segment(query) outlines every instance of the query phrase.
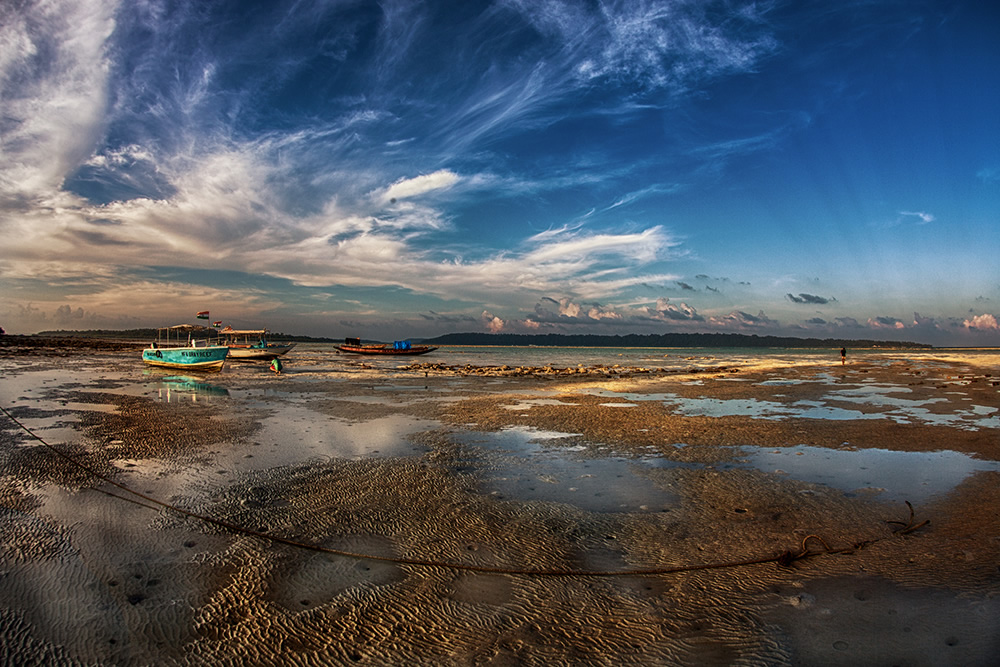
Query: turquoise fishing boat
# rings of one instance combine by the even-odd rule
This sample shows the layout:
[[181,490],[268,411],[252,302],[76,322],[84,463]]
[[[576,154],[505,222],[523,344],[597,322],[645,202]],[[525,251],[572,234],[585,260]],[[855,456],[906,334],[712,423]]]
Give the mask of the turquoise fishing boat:
[[142,358],[145,363],[151,366],[198,371],[220,371],[223,367],[229,351],[228,347],[224,345],[212,344],[207,338],[198,340],[197,335],[206,331],[213,332],[209,328],[186,325],[176,325],[176,326],[159,329],[157,339],[142,352]]

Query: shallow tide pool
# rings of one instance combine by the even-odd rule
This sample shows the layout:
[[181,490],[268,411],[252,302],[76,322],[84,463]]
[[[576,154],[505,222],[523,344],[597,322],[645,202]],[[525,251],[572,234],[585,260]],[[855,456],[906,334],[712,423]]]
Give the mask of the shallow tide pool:
[[908,500],[915,503],[925,502],[934,496],[950,492],[970,475],[982,471],[1000,471],[1000,462],[979,460],[955,451],[921,452],[903,452],[880,449],[847,449],[839,450],[801,445],[795,447],[779,448],[745,447],[740,449],[745,456],[742,464],[762,471],[811,483],[820,484],[849,493],[867,492],[877,494],[885,500]]

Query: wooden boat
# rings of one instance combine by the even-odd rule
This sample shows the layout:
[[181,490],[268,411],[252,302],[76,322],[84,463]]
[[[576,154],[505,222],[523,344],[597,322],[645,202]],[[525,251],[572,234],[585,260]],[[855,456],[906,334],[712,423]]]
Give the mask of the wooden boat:
[[229,358],[237,361],[270,360],[283,355],[295,347],[295,343],[280,344],[267,342],[267,336],[269,332],[265,329],[257,330],[235,330],[228,326],[218,332],[221,344],[229,347]]
[[210,332],[208,328],[189,325],[178,325],[158,330],[157,340],[142,352],[142,360],[147,364],[153,366],[194,371],[218,371],[222,369],[230,349],[224,345],[214,345],[206,338],[200,340],[194,337],[197,333]]
[[391,344],[362,344],[359,338],[346,338],[344,344],[336,346],[339,351],[347,353],[366,355],[419,355],[434,351],[438,347],[418,345],[413,345],[408,341],[396,341]]

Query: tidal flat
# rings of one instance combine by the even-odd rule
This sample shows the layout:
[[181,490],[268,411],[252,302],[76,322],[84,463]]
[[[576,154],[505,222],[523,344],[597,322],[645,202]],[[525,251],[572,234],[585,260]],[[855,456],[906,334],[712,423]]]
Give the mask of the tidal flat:
[[326,346],[303,346],[290,353],[280,377],[262,365],[229,363],[221,373],[191,375],[142,367],[137,348],[97,344],[90,347],[0,347],[0,615],[3,664],[742,665],[992,665],[1000,646],[1000,354],[921,351],[853,351],[843,367],[837,354],[757,356],[751,351],[652,364],[574,362],[571,350],[552,363],[477,365],[464,350],[444,348],[419,361],[354,359]]

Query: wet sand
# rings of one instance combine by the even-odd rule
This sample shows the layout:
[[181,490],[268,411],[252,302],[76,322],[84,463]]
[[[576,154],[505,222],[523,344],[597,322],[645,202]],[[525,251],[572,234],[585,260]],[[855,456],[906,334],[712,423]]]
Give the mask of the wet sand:
[[955,356],[856,357],[847,365],[717,367],[689,372],[653,373],[639,370],[484,372],[430,360],[388,371],[334,356],[335,371],[321,376],[297,371],[293,354],[280,378],[248,364],[211,375],[183,377],[143,370],[133,349],[77,350],[37,347],[0,350],[0,406],[71,462],[0,414],[0,616],[4,664],[531,664],[991,665],[1000,647],[1000,367]]

